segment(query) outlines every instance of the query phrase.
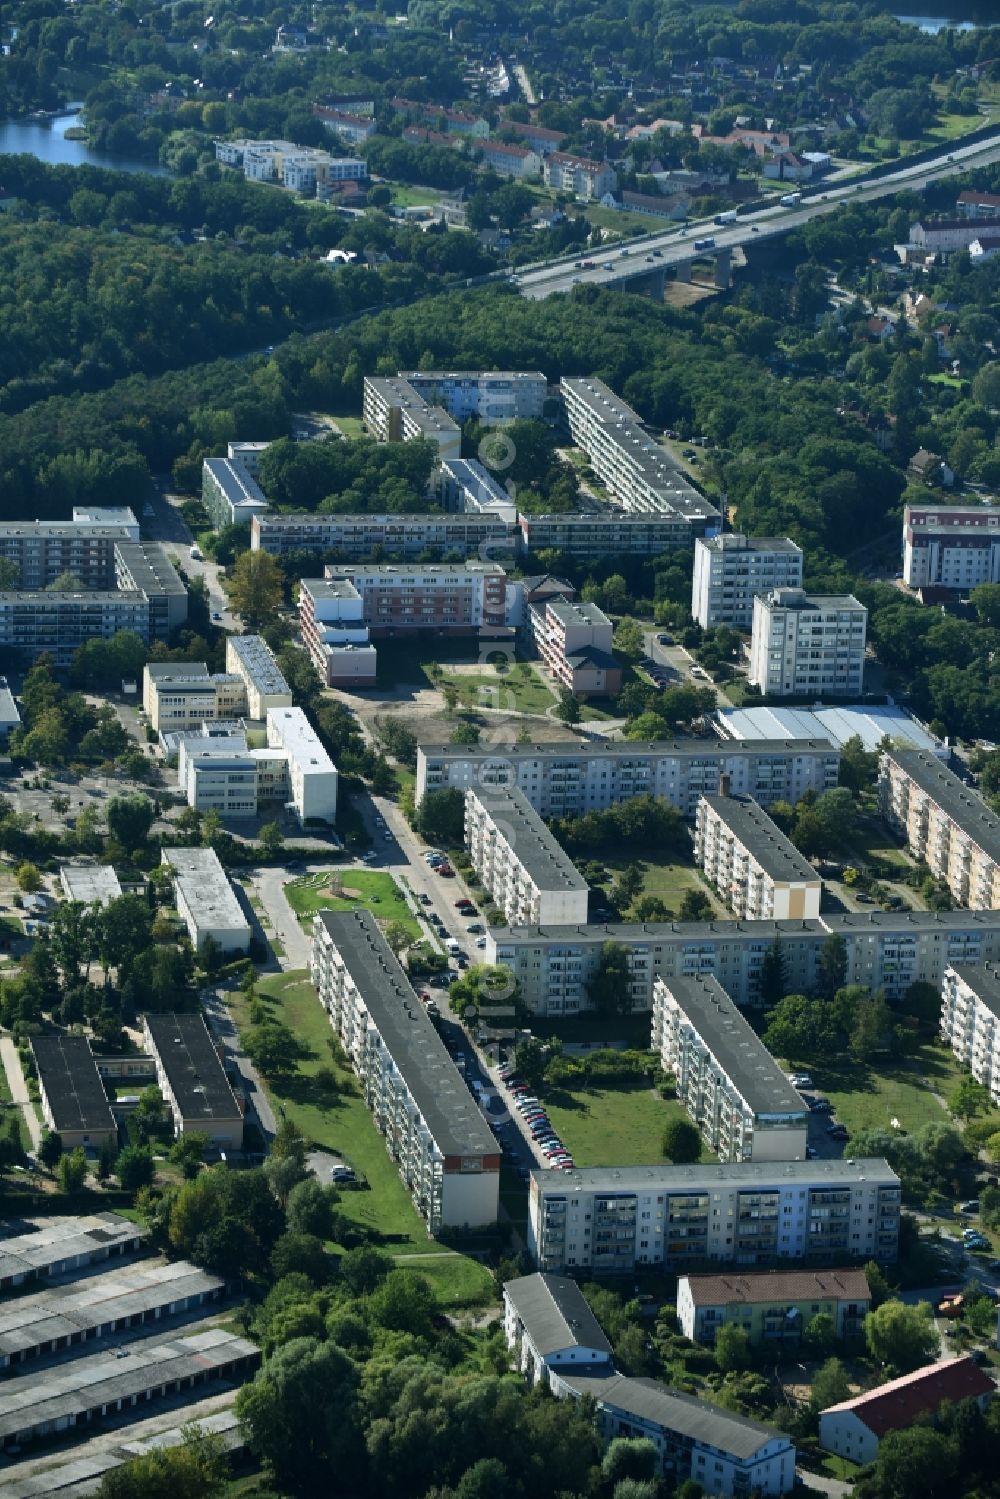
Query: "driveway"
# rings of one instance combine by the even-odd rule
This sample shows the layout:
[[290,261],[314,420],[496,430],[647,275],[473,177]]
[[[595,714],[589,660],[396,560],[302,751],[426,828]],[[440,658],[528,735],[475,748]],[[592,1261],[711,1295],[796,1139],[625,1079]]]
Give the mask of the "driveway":
[[189,579],[199,577],[204,579],[208,591],[210,611],[221,614],[221,620],[215,622],[219,627],[233,633],[240,633],[240,628],[229,611],[227,597],[220,583],[218,566],[209,560],[191,558],[190,551],[194,538],[179,508],[189,497],[169,492],[161,479],[145,502],[152,510],[153,515],[141,515],[141,531],[144,537],[164,544],[169,554],[176,555],[183,571]]
[[259,1075],[243,1049],[240,1037],[224,998],[224,991],[217,989],[202,990],[202,1003],[204,1016],[212,1032],[222,1044],[226,1060],[230,1060],[239,1072],[248,1107],[252,1109],[262,1132],[268,1138],[273,1137],[277,1129],[277,1121],[263,1088]]
[[256,870],[254,881],[259,898],[271,922],[271,935],[280,940],[285,952],[278,960],[283,970],[308,968],[310,943],[284,893],[284,885],[290,880],[287,870],[281,866],[267,866]]
[[42,1130],[25,1081],[17,1049],[10,1037],[0,1038],[0,1057],[7,1077],[13,1103],[20,1105],[29,1137],[32,1151],[37,1152],[41,1140]]

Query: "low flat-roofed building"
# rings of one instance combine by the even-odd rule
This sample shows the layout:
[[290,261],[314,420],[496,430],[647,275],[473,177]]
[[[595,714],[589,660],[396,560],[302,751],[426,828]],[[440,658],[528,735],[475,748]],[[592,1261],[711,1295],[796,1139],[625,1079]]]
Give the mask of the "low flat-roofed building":
[[257,1367],[261,1355],[255,1345],[217,1326],[185,1336],[137,1341],[130,1346],[127,1359],[120,1360],[113,1351],[55,1366],[8,1383],[0,1411],[0,1447],[22,1446],[45,1437],[83,1427],[110,1410],[123,1411],[132,1408],[148,1413],[148,1402],[186,1388],[223,1379],[240,1382]]
[[118,1144],[118,1129],[88,1040],[81,1035],[33,1036],[30,1041],[37,1071],[43,1116],[48,1127],[59,1135],[66,1152],[81,1147],[95,1152],[107,1144]]
[[155,694],[166,683],[174,681],[206,680],[210,677],[206,662],[195,663],[165,662],[148,663],[143,668],[143,694],[142,703],[143,709],[149,716],[154,712]]
[[301,707],[271,707],[266,714],[268,748],[282,752],[287,762],[287,776],[291,806],[300,822],[320,821],[333,826],[336,820],[338,792],[338,772],[322,744],[316,731]]
[[816,870],[751,796],[733,795],[725,789],[717,795],[703,794],[698,802],[695,825],[695,861],[737,916],[752,919],[811,919],[819,917],[823,885]]
[[8,1369],[41,1356],[85,1345],[125,1328],[144,1326],[179,1315],[221,1298],[225,1291],[225,1281],[184,1260],[166,1264],[139,1263],[14,1299],[0,1306],[0,1369]]
[[[944,1404],[973,1399],[982,1410],[997,1392],[994,1381],[988,1372],[967,1356],[931,1364],[823,1410],[819,1417],[819,1442],[823,1449],[861,1465],[873,1462],[877,1456],[881,1440],[891,1432],[907,1429],[922,1415],[933,1415]],[[960,1487],[960,1478],[956,1474],[956,1488]]]
[[160,734],[194,729],[207,721],[241,719],[247,712],[247,686],[241,674],[228,672],[209,674],[204,663],[159,664],[155,663],[144,667],[143,688],[143,704],[153,730]]
[[192,944],[197,952],[207,937],[211,937],[225,953],[248,953],[250,944],[250,926],[227,875],[213,849],[175,847],[162,850],[162,861],[172,871],[176,906],[187,927]]
[[706,1144],[723,1162],[805,1160],[809,1109],[754,1031],[716,979],[710,976],[654,980],[653,990],[652,1048],[659,1053],[662,1067],[675,1078],[678,1096],[703,1134]]
[[52,1278],[113,1258],[133,1253],[141,1247],[146,1234],[145,1228],[115,1214],[108,1212],[40,1220],[35,1230],[0,1239],[0,1293],[6,1292],[31,1280]]
[[714,722],[715,730],[725,739],[753,739],[826,738],[836,750],[841,750],[850,739],[860,737],[865,752],[879,751],[887,739],[902,746],[921,749],[940,758],[948,759],[951,750],[937,741],[907,710],[896,705],[844,704],[810,709],[774,706],[747,706],[716,711]]
[[158,1084],[173,1117],[175,1135],[204,1134],[212,1144],[226,1149],[241,1150],[243,1140],[243,1117],[205,1022],[200,1014],[163,1013],[143,1015],[143,1032],[148,1050],[155,1060]]
[[486,1227],[497,1221],[501,1149],[412,986],[369,911],[336,912],[320,910],[314,920],[311,965],[312,981],[358,1076],[378,1128],[421,1217],[433,1235],[443,1228]]
[[246,689],[247,709],[250,719],[264,721],[270,708],[292,706],[292,693],[266,641],[260,635],[228,635],[226,647],[226,672],[242,678]]
[[589,886],[521,791],[517,787],[497,788],[471,787],[465,794],[465,840],[473,865],[488,893],[512,926],[528,922],[587,922]]
[[81,861],[75,861],[61,865],[59,872],[60,883],[67,901],[81,902],[87,905],[98,904],[103,906],[120,897],[123,892],[115,870],[111,866]]
[[779,1496],[794,1489],[796,1452],[790,1436],[783,1432],[678,1391],[652,1379],[571,1371],[556,1375],[556,1395],[594,1400],[599,1431],[607,1442],[617,1437],[650,1439],[657,1452],[657,1471],[673,1482],[696,1481],[705,1493],[728,1496]]
[[505,1339],[519,1369],[531,1384],[549,1384],[551,1370],[596,1366],[612,1373],[613,1349],[577,1283],[565,1277],[534,1273],[504,1283],[503,1290]]
[[719,1329],[732,1324],[745,1331],[752,1346],[784,1344],[798,1345],[814,1316],[827,1315],[832,1319],[837,1339],[856,1339],[864,1334],[864,1318],[871,1308],[871,1292],[863,1269],[855,1267],[810,1270],[774,1270],[685,1275],[678,1278],[676,1307],[682,1333],[691,1341],[712,1346]]

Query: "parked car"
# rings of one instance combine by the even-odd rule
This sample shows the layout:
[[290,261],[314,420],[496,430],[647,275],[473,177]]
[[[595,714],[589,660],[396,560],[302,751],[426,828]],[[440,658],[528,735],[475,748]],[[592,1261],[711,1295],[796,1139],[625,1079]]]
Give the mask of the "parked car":
[[419,899],[420,903],[424,905],[431,905],[431,897],[425,892],[420,892]]
[[959,1207],[959,1213],[963,1213],[977,1214],[980,1210],[980,1203],[978,1198],[974,1198],[962,1202]]
[[485,932],[485,928],[483,924],[479,922],[472,922],[467,928],[467,933],[471,935],[477,935]]
[[485,936],[481,936],[476,939],[475,945],[477,949],[484,949],[487,944],[487,940]]
[[827,1126],[827,1133],[832,1139],[836,1140],[845,1141],[849,1139],[849,1132],[844,1124],[837,1123]]

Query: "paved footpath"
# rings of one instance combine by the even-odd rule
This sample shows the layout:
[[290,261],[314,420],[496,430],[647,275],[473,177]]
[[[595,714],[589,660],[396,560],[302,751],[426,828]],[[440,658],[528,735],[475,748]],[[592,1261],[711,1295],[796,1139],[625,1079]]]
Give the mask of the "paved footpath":
[[20,1105],[30,1139],[32,1151],[37,1152],[40,1143],[42,1132],[38,1117],[26,1084],[16,1046],[9,1037],[0,1038],[0,1055],[9,1085],[13,1103]]

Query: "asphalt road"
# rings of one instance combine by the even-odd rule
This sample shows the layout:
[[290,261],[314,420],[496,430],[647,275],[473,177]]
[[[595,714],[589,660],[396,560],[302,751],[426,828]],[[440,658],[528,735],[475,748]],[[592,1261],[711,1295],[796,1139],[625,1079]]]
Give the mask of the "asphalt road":
[[593,252],[595,267],[587,271],[577,267],[575,257],[517,273],[513,280],[525,295],[535,299],[570,290],[574,284],[597,285],[621,285],[633,278],[693,260],[693,240],[711,236],[716,250],[747,246],[768,237],[785,233],[849,201],[869,202],[906,189],[918,191],[933,181],[1000,160],[1000,134],[987,141],[965,146],[956,143],[943,147],[940,155],[921,165],[905,167],[878,179],[844,184],[829,182],[806,188],[802,204],[794,208],[773,206],[740,217],[736,224],[718,225],[710,218],[653,232],[608,250]]
[[216,1038],[222,1043],[226,1059],[231,1061],[240,1074],[244,1096],[255,1115],[263,1134],[271,1139],[277,1131],[277,1122],[255,1069],[243,1049],[238,1031],[224,1000],[224,992],[218,988],[204,989],[201,996],[205,1019]]
[[[168,552],[176,555],[182,569],[189,579],[200,577],[204,579],[208,590],[210,607],[216,625],[231,633],[241,633],[241,626],[229,610],[227,597],[220,583],[218,566],[209,560],[192,558],[189,552],[195,540],[179,509],[186,497],[170,493],[162,483],[157,483],[155,490],[144,504],[140,521],[142,534],[145,539],[159,541],[165,545]],[[148,508],[153,514],[146,514]]]

